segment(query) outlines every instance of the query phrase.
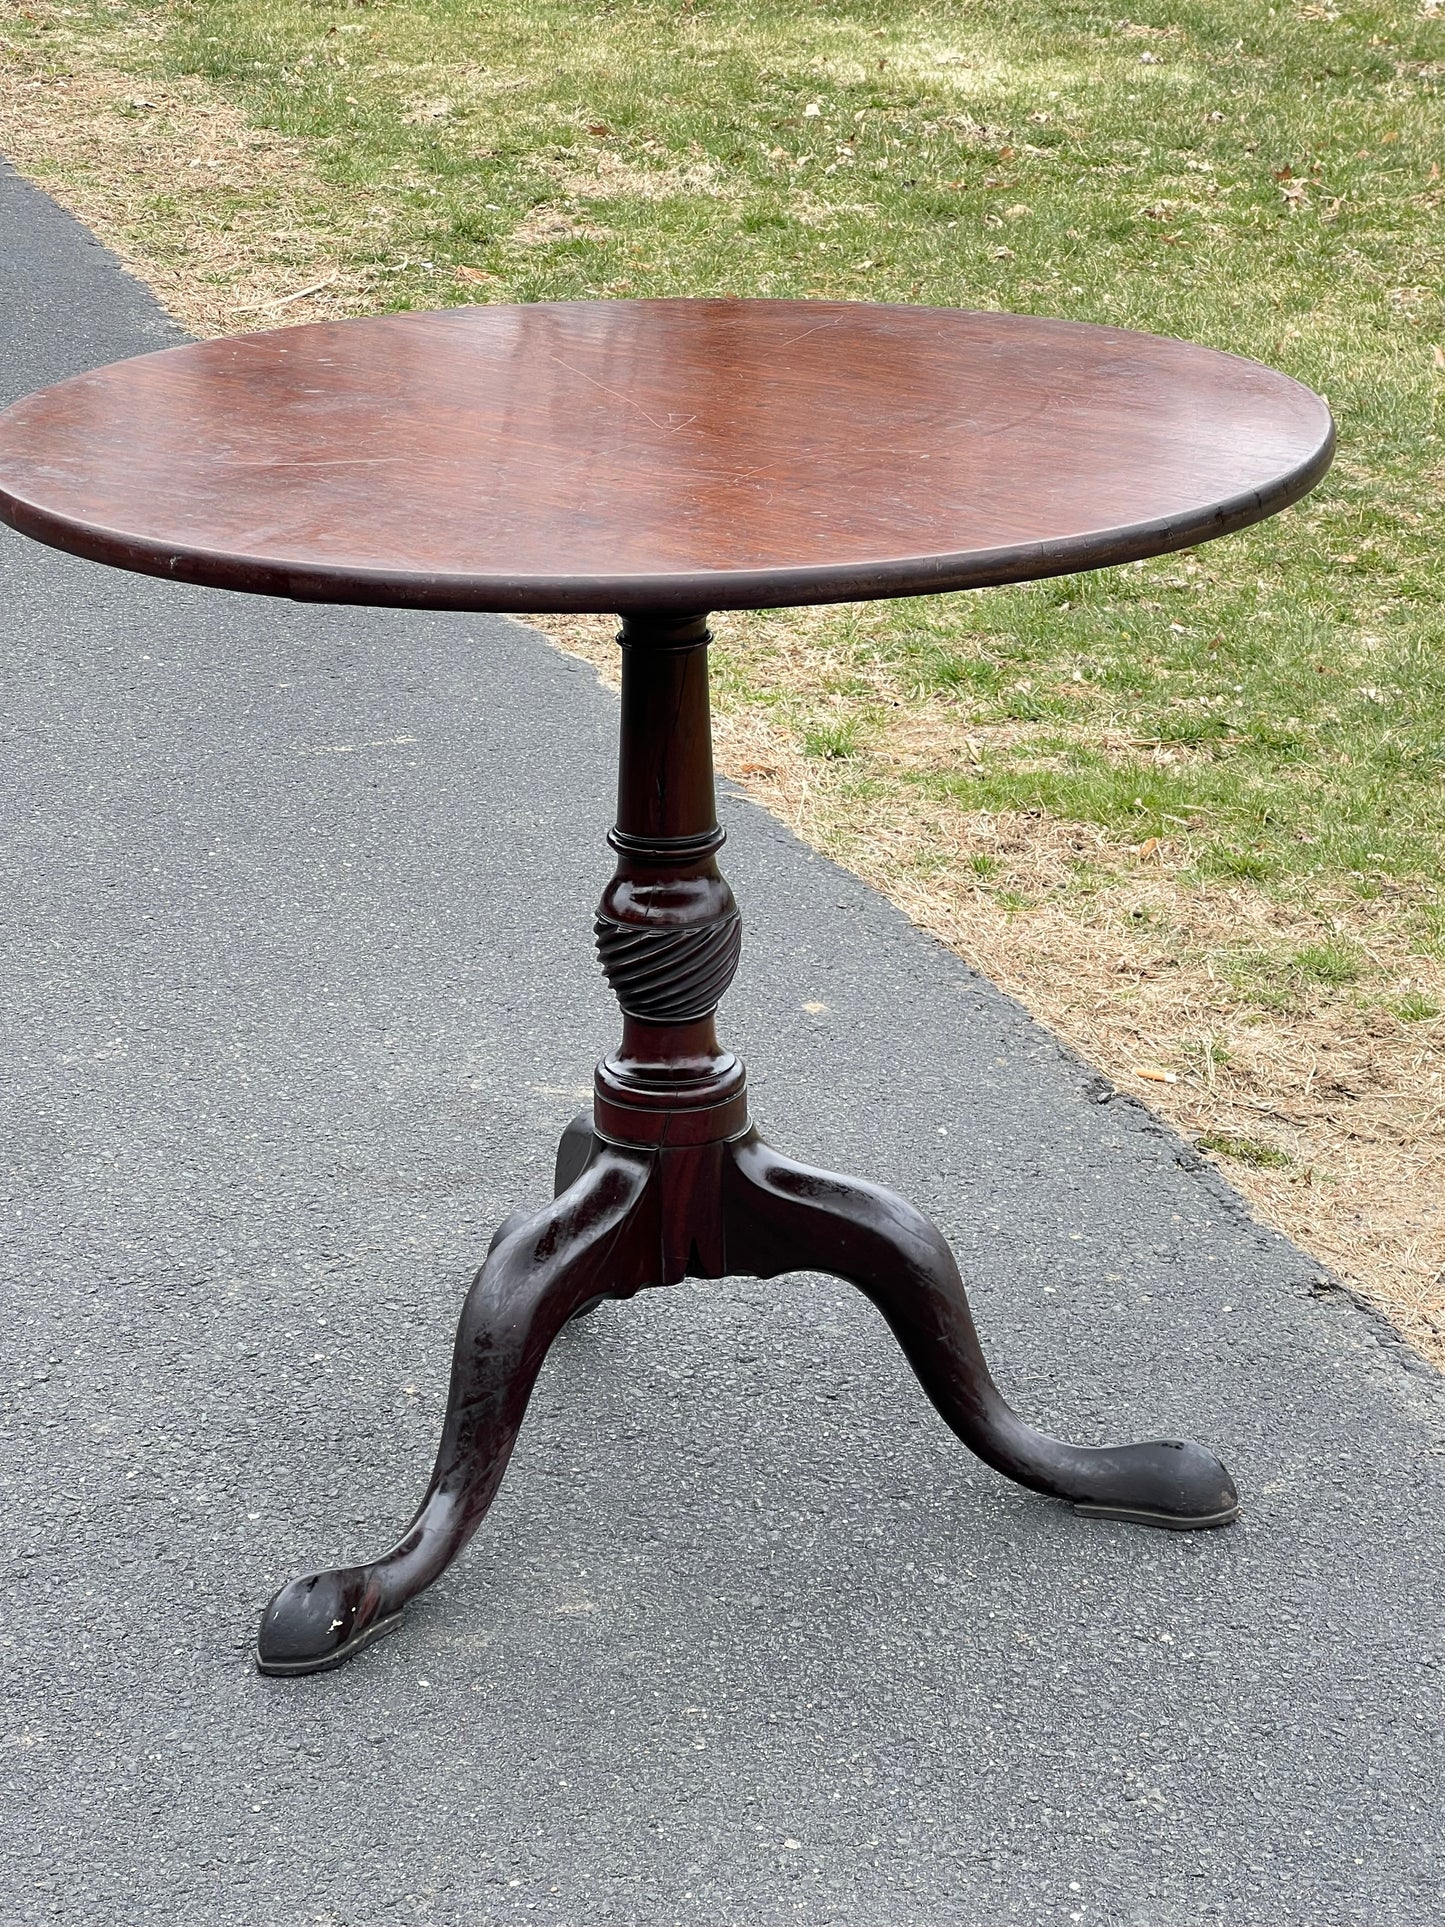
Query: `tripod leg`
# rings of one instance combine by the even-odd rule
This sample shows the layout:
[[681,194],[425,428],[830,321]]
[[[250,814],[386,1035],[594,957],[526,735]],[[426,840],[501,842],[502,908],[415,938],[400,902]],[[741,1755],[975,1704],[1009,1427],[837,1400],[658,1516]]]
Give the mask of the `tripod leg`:
[[646,1282],[653,1246],[637,1234],[652,1164],[650,1156],[606,1145],[580,1179],[543,1212],[512,1227],[505,1226],[468,1293],[457,1336],[443,1436],[427,1494],[402,1537],[375,1561],[303,1577],[284,1587],[265,1608],[258,1640],[257,1664],[264,1673],[296,1674],[331,1668],[399,1624],[404,1604],[437,1578],[464,1547],[497,1494],[532,1388],[553,1339],[602,1281],[635,1289]]
[[1036,1491],[1070,1501],[1082,1512],[1182,1530],[1221,1525],[1236,1517],[1239,1501],[1229,1473],[1214,1456],[1195,1442],[1168,1440],[1098,1448],[1077,1447],[1054,1439],[1027,1425],[1008,1405],[989,1375],[954,1258],[937,1228],[911,1204],[878,1186],[808,1168],[776,1154],[752,1132],[732,1146],[725,1172],[724,1207],[729,1269],[764,1276],[797,1269],[832,1273],[859,1286],[881,1310],[929,1397],[951,1428],[973,1452],[1004,1475]]
[[[602,1141],[595,1135],[591,1109],[581,1113],[570,1122],[563,1134],[556,1157],[554,1189],[557,1196],[562,1194],[586,1169],[601,1147]],[[608,1294],[603,1292],[593,1296],[573,1314],[572,1322],[576,1322],[592,1314],[606,1301]]]
[[[601,1143],[593,1132],[591,1111],[586,1111],[574,1118],[565,1129],[555,1159],[554,1196],[560,1197],[586,1170]],[[518,1209],[510,1214],[495,1231],[488,1247],[488,1255],[530,1219],[531,1213],[524,1209]],[[600,1294],[573,1315],[580,1319],[604,1300]]]
[[570,1187],[589,1165],[602,1144],[594,1132],[592,1111],[588,1108],[572,1119],[564,1131],[556,1154],[554,1191],[557,1196]]

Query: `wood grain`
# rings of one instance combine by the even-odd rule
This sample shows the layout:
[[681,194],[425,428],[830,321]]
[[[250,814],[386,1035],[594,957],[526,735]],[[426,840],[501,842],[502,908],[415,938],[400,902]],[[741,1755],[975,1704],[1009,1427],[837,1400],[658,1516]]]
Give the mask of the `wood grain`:
[[519,612],[686,610],[789,605],[959,589],[1115,563],[1202,541],[1270,515],[1309,490],[1328,466],[1334,435],[1327,407],[1306,388],[1257,364],[1177,341],[1038,317],[824,302],[659,301],[468,307],[320,324],[190,345],[116,364],[25,398],[0,417],[0,515],[26,534],[96,560],[186,581],[307,599]]

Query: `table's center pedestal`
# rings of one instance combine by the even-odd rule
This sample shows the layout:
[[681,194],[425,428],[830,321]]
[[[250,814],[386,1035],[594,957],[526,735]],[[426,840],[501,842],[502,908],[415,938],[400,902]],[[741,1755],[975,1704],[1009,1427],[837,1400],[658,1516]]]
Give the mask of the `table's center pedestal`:
[[822,1270],[858,1285],[882,1311],[934,1406],[966,1445],[1007,1477],[1089,1512],[1177,1529],[1221,1525],[1235,1517],[1238,1502],[1227,1470],[1203,1447],[1177,1439],[1116,1447],[1077,1448],[1035,1431],[1009,1408],[988,1373],[952,1253],[936,1228],[908,1202],[868,1182],[810,1169],[773,1152],[749,1125],[743,1065],[717,1042],[714,1013],[737,967],[742,932],[736,902],[715,861],[724,836],[716,823],[704,616],[660,613],[625,619],[618,819],[610,839],[618,861],[596,917],[598,955],[623,1011],[621,1044],[597,1069],[594,1109],[570,1125],[559,1149],[555,1200],[538,1214],[517,1213],[501,1226],[463,1307],[439,1454],[428,1491],[406,1532],[377,1560],[310,1575],[283,1588],[265,1609],[257,1662],[267,1673],[298,1674],[334,1666],[399,1624],[403,1607],[457,1556],[495,1497],[547,1349],[568,1323],[605,1300],[695,1277]]
[[622,1143],[679,1146],[715,1142],[739,1135],[747,1123],[744,1069],[717,1041],[714,1013],[738,966],[742,921],[731,890],[719,872],[716,856],[726,838],[717,823],[709,709],[706,617],[625,618],[618,639],[624,661],[617,823],[609,838],[619,863],[599,907],[595,927],[599,960],[623,1012],[621,1045],[596,1071],[595,1121],[600,1136]]

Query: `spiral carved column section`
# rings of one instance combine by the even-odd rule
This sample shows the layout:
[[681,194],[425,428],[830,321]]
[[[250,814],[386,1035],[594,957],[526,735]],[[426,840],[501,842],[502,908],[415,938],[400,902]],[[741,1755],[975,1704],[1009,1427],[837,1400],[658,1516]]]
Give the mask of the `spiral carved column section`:
[[687,1024],[714,1013],[736,971],[741,951],[741,919],[735,908],[712,922],[689,926],[625,924],[599,915],[595,924],[596,949],[604,973],[624,1013],[651,1024]]
[[617,824],[609,839],[619,861],[594,923],[599,961],[624,1015],[622,1044],[597,1070],[595,1116],[598,1134],[621,1143],[668,1145],[716,1143],[748,1127],[743,1066],[717,1042],[713,1016],[738,967],[742,927],[735,900],[715,861],[725,836],[716,822],[706,658],[709,634],[702,616],[625,617],[618,640],[623,652],[622,733]]

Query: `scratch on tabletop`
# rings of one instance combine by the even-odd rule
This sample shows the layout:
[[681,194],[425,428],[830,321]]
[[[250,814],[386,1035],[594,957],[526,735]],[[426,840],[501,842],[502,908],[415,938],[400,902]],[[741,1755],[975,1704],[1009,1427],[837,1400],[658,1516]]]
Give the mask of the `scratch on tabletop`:
[[676,433],[697,419],[696,412],[679,423],[662,422],[650,414],[631,398],[597,380],[561,357],[553,355],[551,359],[605,393],[633,408],[654,426],[665,432]]
[[829,328],[834,328],[838,325],[838,321],[836,316],[805,330],[801,333],[779,344],[779,352],[792,346],[814,334]]

